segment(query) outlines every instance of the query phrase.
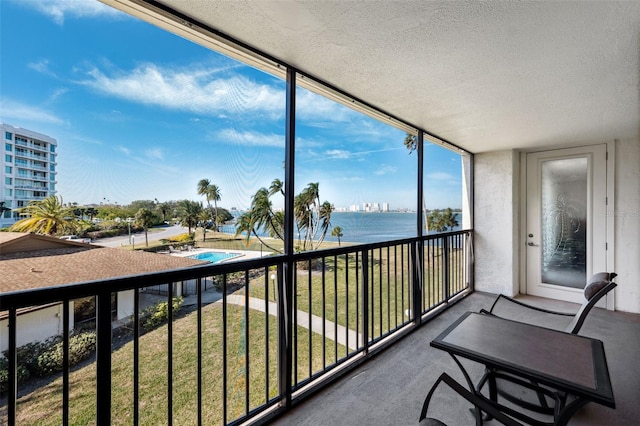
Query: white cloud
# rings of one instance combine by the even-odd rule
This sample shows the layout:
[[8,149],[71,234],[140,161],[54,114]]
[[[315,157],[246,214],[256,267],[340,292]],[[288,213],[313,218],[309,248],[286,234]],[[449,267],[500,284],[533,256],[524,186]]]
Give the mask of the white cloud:
[[123,146],[117,146],[116,149],[117,150],[128,156],[131,155],[131,150]]
[[42,59],[36,62],[31,62],[27,64],[27,67],[39,73],[56,77],[55,73],[49,69],[49,61],[46,59]]
[[60,89],[55,89],[49,97],[48,100],[48,102],[53,102],[57,100],[57,99],[65,94],[69,91],[67,88],[58,88]]
[[87,72],[89,78],[79,82],[101,93],[139,103],[207,115],[217,116],[229,113],[254,113],[283,114],[285,100],[283,91],[268,85],[257,83],[239,75],[226,78],[219,78],[215,75],[219,70],[208,70],[201,66],[191,65],[182,69],[174,69],[153,64],[143,64],[132,70],[107,73],[95,67]]
[[392,174],[396,172],[397,171],[397,167],[389,165],[381,165],[380,167],[375,170],[375,175],[381,176],[383,175]]
[[119,145],[114,148],[128,157],[128,161],[120,166],[131,169],[142,170],[148,169],[151,173],[172,176],[179,172],[179,168],[175,166],[163,164],[162,162],[165,157],[164,151],[159,148],[154,148],[144,151],[144,156],[139,155],[130,149],[121,145]]
[[223,129],[210,136],[218,142],[223,142],[248,146],[254,146],[273,147],[284,148],[284,135],[273,134],[265,134],[251,131],[239,132],[234,129]]
[[19,4],[30,7],[52,18],[54,22],[59,25],[63,25],[65,18],[70,17],[75,18],[98,17],[104,16],[111,17],[124,17],[128,15],[95,0],[54,0],[42,1],[32,0],[30,1],[23,1]]
[[153,148],[155,149],[150,149],[145,152],[148,157],[153,160],[163,160],[164,158],[164,153],[162,149],[160,148]]
[[329,150],[325,152],[326,156],[330,159],[347,159],[351,157],[351,153],[347,151],[343,150],[336,149],[332,150]]
[[61,118],[49,111],[30,105],[26,105],[3,97],[0,101],[0,117],[3,122],[8,123],[12,121],[21,122],[31,121],[41,123],[49,123],[61,125],[66,125],[67,123]]
[[296,101],[296,113],[298,117],[304,120],[307,125],[318,127],[324,127],[323,122],[347,122],[355,118],[355,112],[344,106],[326,98],[304,89],[298,89]]

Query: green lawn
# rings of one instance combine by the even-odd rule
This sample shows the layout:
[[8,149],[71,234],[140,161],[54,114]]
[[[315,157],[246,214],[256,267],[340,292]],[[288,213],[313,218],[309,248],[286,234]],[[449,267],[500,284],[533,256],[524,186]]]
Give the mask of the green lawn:
[[[227,423],[241,416],[261,405],[277,395],[277,319],[260,311],[248,310],[248,322],[244,307],[227,304],[226,397]],[[311,267],[298,265],[295,288],[297,310],[324,318],[362,333],[362,270],[356,268],[355,254],[326,258],[324,266]],[[376,338],[406,321],[405,310],[411,307],[411,278],[407,251],[401,254],[399,249],[374,251],[369,260],[369,338]],[[197,366],[196,313],[192,312],[173,321],[173,416],[182,425],[197,424]],[[167,329],[166,325],[140,337],[140,423],[146,425],[166,424],[167,408]],[[223,307],[220,302],[202,308],[202,357],[203,415],[207,424],[223,424],[223,370]],[[327,330],[327,339],[302,327],[296,327],[294,335],[295,352],[293,385],[300,383],[348,354],[347,347],[333,342],[332,330]],[[112,425],[132,424],[133,378],[133,345],[129,342],[114,352],[112,358]],[[19,399],[18,424],[58,425],[61,420],[61,379],[57,379]],[[95,416],[95,364],[92,363],[70,374],[70,416],[74,425],[92,424]],[[435,249],[425,263],[425,306],[431,306],[442,301],[441,277],[442,259],[440,249]],[[265,278],[262,270],[249,281],[249,296],[265,299]],[[206,243],[217,248],[234,248],[243,243],[233,239],[211,240]],[[273,302],[277,297],[268,277],[267,298]],[[454,262],[450,265],[455,272],[461,267]],[[245,294],[244,287],[235,294]],[[246,332],[249,348],[246,352]],[[245,398],[247,385],[249,400]]]
[[[266,352],[267,327],[264,313],[249,310],[248,327],[243,307],[228,304],[227,341],[227,422],[246,414],[245,385],[249,386],[249,410],[258,407],[277,394],[277,325],[274,318],[270,317],[268,329],[269,353]],[[196,316],[195,312],[173,322],[173,416],[182,425],[197,424],[197,365]],[[163,326],[140,337],[140,423],[146,425],[166,424],[167,408],[167,327]],[[223,388],[222,303],[214,303],[202,309],[203,335],[202,379],[203,387],[203,414],[207,424],[223,424]],[[112,425],[132,424],[133,384],[133,346],[130,342],[112,354]],[[61,398],[62,380],[59,378],[21,398],[18,407],[18,424],[59,425],[61,421],[62,402]],[[92,363],[70,374],[70,423],[74,425],[92,424],[95,417],[95,364]],[[298,354],[302,371],[311,362],[314,370],[322,369],[322,360],[314,354],[310,359],[307,346],[299,348]],[[249,332],[249,377],[246,376],[245,334]],[[315,339],[312,354],[322,353],[322,341]],[[298,328],[298,336],[307,339],[307,329]],[[332,355],[334,346],[329,340],[325,351]],[[267,379],[270,386],[266,390]]]

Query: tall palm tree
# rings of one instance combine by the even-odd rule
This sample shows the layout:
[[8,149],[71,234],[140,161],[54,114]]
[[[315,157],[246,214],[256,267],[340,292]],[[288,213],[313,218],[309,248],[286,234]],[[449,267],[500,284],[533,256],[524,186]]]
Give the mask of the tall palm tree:
[[221,197],[221,193],[220,188],[216,185],[211,183],[210,179],[201,179],[197,185],[197,193],[204,196],[207,202],[207,207],[210,212],[211,208],[210,202],[213,201],[214,202],[215,212],[214,224],[217,231],[218,217],[217,201],[220,201]]
[[26,217],[11,225],[10,231],[35,233],[49,235],[54,235],[68,231],[73,231],[75,224],[67,218],[74,216],[71,208],[64,207],[62,198],[52,195],[44,199],[30,202],[27,206],[16,209],[19,214]]
[[207,194],[208,196],[214,203],[215,212],[214,217],[214,232],[217,231],[218,223],[218,211],[217,202],[221,200],[221,192],[219,187],[212,183],[209,187]]
[[197,185],[197,191],[198,195],[200,195],[204,196],[207,203],[207,207],[210,212],[211,207],[210,202],[211,200],[209,194],[209,188],[211,184],[210,180],[205,178],[200,180]]
[[286,195],[284,193],[284,182],[283,182],[279,179],[274,179],[271,184],[269,190],[269,195],[273,195],[279,192],[282,196]]
[[137,226],[143,227],[145,236],[145,246],[148,247],[148,228],[153,225],[155,218],[154,213],[150,210],[145,208],[141,208],[135,215],[135,222]]

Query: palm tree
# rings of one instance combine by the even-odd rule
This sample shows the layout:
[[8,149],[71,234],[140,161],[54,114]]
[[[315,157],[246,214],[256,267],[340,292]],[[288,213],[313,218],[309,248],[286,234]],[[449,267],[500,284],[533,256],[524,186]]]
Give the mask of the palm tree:
[[260,242],[264,246],[276,252],[280,252],[282,251],[272,246],[265,241],[260,236],[256,231],[255,221],[251,211],[241,214],[236,220],[236,231],[235,235],[236,237],[242,233],[242,232],[246,232],[245,240],[245,244],[249,245],[248,244],[252,235],[256,237]]
[[159,209],[162,215],[162,221],[165,222],[166,220],[166,216],[170,208],[170,207],[169,203],[165,202],[159,205]]
[[150,210],[145,208],[141,208],[135,215],[135,225],[143,227],[145,236],[145,246],[148,247],[148,234],[147,232],[149,227],[153,225],[155,218],[154,213]]
[[[318,183],[310,183],[303,191],[294,198],[294,216],[298,234],[298,239],[303,241],[301,250],[316,249],[322,243],[331,225],[330,219],[333,206],[328,202],[320,203]],[[280,211],[274,213],[270,196],[277,194],[284,195],[283,186],[281,180],[275,179],[269,188],[260,188],[253,197],[250,210],[239,218],[236,223],[236,236],[243,232],[247,232],[247,243],[252,233],[264,244],[258,235],[259,231],[266,231],[270,237],[283,240],[284,230],[284,213]],[[299,235],[304,231],[304,241]]]
[[212,183],[209,187],[208,192],[208,196],[214,203],[215,212],[214,223],[214,232],[217,231],[218,223],[218,211],[217,202],[221,200],[221,192],[218,186]]
[[74,229],[74,223],[66,218],[73,215],[72,209],[64,207],[62,198],[52,195],[44,199],[36,201],[31,201],[27,206],[16,209],[19,214],[26,217],[11,225],[10,231],[34,233],[48,235],[53,235]]
[[213,201],[215,209],[215,215],[214,224],[217,231],[218,217],[217,201],[220,201],[221,197],[221,192],[218,186],[211,183],[209,179],[202,179],[198,182],[197,189],[197,194],[205,196],[207,203],[207,207],[210,212],[211,208],[210,202]]
[[447,208],[442,215],[442,219],[443,225],[451,230],[452,230],[459,225],[455,214],[451,208]]
[[192,227],[195,227],[202,211],[202,204],[198,202],[187,200],[183,200],[179,202],[180,216],[181,224],[188,227],[188,233],[191,234]]
[[338,238],[339,247],[341,244],[341,237],[343,237],[342,229],[340,226],[334,226],[330,235]]
[[282,196],[286,195],[284,193],[284,183],[279,179],[274,179],[269,189],[269,195],[273,195],[279,192]]
[[409,150],[409,154],[410,154],[417,149],[417,137],[408,133],[407,132],[404,142],[403,142],[405,147]]
[[89,219],[91,222],[96,215],[97,217],[98,211],[98,210],[93,207],[90,207],[86,209],[86,213],[89,217]]
[[443,216],[441,212],[437,210],[435,210],[428,214],[427,223],[428,229],[437,232],[443,232],[447,230],[447,225],[445,224]]
[[206,235],[208,223],[210,219],[209,213],[205,210],[204,209],[200,212],[198,223],[202,225],[201,226],[203,231],[203,242],[206,241]]
[[210,201],[207,194],[208,190],[208,189],[211,184],[210,180],[205,178],[200,180],[197,185],[197,191],[198,195],[206,196],[205,197],[205,198],[207,202],[209,208],[210,206]]

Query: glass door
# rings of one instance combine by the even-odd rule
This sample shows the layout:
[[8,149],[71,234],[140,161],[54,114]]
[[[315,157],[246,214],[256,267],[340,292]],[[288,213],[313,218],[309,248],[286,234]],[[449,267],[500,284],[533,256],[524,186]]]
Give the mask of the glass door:
[[527,294],[580,303],[584,300],[583,291],[586,281],[594,271],[606,271],[606,144],[586,147],[547,151],[527,154],[527,205],[526,242]]

